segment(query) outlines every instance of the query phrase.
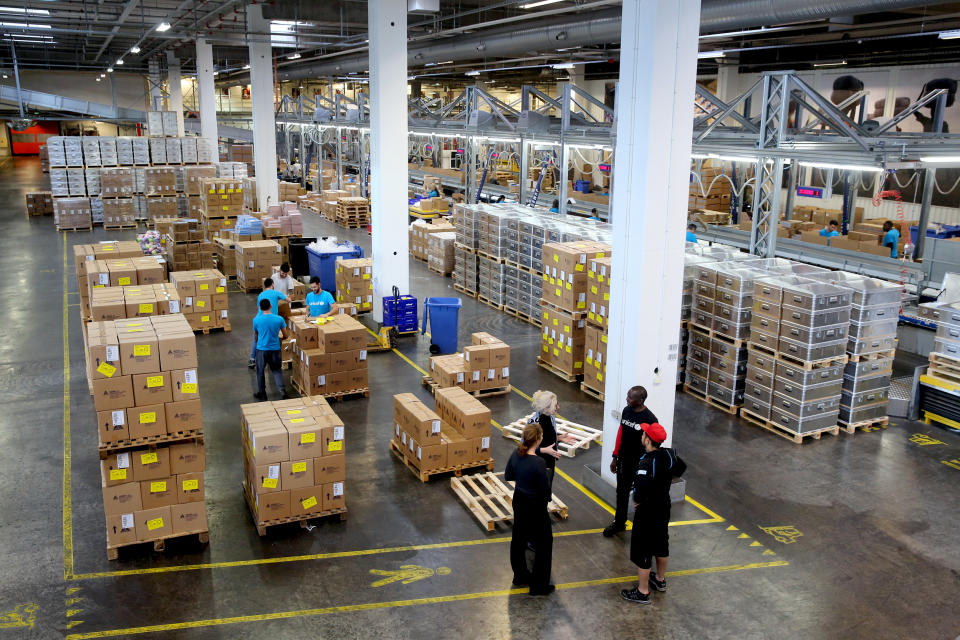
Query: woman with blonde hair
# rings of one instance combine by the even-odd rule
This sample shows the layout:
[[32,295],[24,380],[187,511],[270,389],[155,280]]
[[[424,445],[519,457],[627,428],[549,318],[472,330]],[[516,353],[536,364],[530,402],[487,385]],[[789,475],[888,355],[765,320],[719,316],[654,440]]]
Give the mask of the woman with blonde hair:
[[[513,452],[507,464],[504,477],[506,481],[516,481],[513,499],[514,523],[510,548],[510,561],[514,573],[513,582],[515,586],[529,585],[530,595],[548,595],[556,589],[550,582],[552,558],[552,533],[548,506],[551,496],[544,460],[535,453],[543,438],[542,430],[539,424],[531,423],[524,428],[517,450]],[[535,548],[532,572],[527,569],[526,550],[529,543]]]
[[529,422],[539,424],[543,432],[543,441],[536,452],[545,462],[549,484],[551,488],[555,473],[556,460],[562,455],[557,449],[558,441],[556,426],[556,415],[559,409],[558,399],[555,393],[545,390],[538,390],[533,394],[531,403],[535,413]]

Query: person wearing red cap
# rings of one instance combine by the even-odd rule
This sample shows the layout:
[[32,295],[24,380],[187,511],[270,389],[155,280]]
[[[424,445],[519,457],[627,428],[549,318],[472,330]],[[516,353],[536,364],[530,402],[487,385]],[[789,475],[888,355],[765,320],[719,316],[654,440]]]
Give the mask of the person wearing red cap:
[[641,439],[642,432],[640,426],[645,423],[650,424],[657,422],[657,418],[645,405],[648,391],[642,386],[634,386],[628,390],[626,398],[627,406],[622,410],[620,423],[610,468],[611,472],[617,475],[616,509],[614,521],[603,530],[603,537],[611,537],[617,533],[625,530],[628,511],[628,502],[639,460],[644,453],[644,449]]
[[[631,589],[623,589],[620,596],[631,603],[650,604],[650,587],[662,592],[666,591],[665,576],[669,554],[668,533],[671,506],[669,493],[672,480],[685,472],[686,466],[673,449],[661,446],[667,437],[664,427],[658,423],[645,423],[641,425],[641,439],[645,451],[639,461],[633,485],[633,495],[635,511],[631,539],[630,558],[638,567],[638,587]],[[656,558],[656,571],[651,571],[654,557]]]

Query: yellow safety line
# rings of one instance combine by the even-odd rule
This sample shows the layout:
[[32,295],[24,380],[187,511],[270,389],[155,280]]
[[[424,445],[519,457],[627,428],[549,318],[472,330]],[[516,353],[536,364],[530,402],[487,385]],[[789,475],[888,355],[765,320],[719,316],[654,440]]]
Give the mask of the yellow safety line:
[[428,372],[415,363],[397,349],[394,348],[390,350],[413,367],[418,370],[421,374],[425,376],[429,375]]
[[[343,613],[357,612],[502,597],[526,593],[527,588],[517,588],[422,598],[357,604],[210,619],[168,624],[155,625],[72,634],[66,635],[66,640],[81,640],[182,630],[235,624],[289,619]],[[666,576],[675,577],[786,566],[788,562],[780,560],[771,562],[721,566],[667,572]],[[620,583],[629,583],[635,580],[635,575],[557,584],[557,589],[564,590]]]
[[67,299],[67,241],[65,235],[63,239],[62,280],[63,293],[62,304],[63,380],[64,387],[63,414],[63,463],[62,504],[64,580],[72,579],[74,572],[74,558],[72,516],[72,476],[71,467],[72,453],[70,408],[71,410],[69,354],[69,325]]

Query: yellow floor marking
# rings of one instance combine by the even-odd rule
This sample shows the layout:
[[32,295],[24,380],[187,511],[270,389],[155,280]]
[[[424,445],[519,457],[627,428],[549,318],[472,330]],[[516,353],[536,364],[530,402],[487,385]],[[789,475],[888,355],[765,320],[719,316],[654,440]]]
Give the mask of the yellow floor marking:
[[67,243],[65,235],[63,241],[62,266],[62,285],[63,289],[62,304],[63,379],[63,452],[62,515],[64,580],[72,579],[74,572],[74,555],[72,517],[72,477],[71,464],[72,460],[70,374],[69,337],[69,325],[67,295],[68,284],[67,275]]
[[750,537],[748,534],[742,533],[738,536],[738,539],[749,539]]
[[[210,619],[167,624],[126,628],[66,635],[66,640],[80,640],[171,631],[246,623],[365,611],[503,597],[527,592],[526,587],[491,591],[412,599],[358,604]],[[786,560],[769,562],[701,568],[666,572],[668,577],[674,577],[788,566]],[[621,583],[628,584],[636,580],[635,575],[557,584],[558,591],[587,587]]]
[[748,546],[753,547],[759,547],[763,545],[757,541],[754,541]]
[[738,531],[740,530],[736,527],[732,525],[731,525],[727,527],[726,531]]
[[765,550],[762,555],[767,556],[771,556],[776,555],[774,551],[767,549],[769,550]]

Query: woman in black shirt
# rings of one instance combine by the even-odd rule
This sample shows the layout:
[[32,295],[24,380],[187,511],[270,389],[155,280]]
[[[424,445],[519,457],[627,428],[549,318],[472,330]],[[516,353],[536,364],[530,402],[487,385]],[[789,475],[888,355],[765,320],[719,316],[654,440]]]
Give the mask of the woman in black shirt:
[[532,405],[536,413],[530,420],[541,425],[543,440],[535,452],[545,461],[548,480],[551,490],[555,472],[556,461],[561,455],[557,449],[558,439],[556,428],[556,417],[559,407],[557,395],[550,391],[537,390],[532,397]]
[[[530,585],[530,595],[548,595],[556,589],[550,582],[550,576],[552,560],[552,533],[548,506],[551,496],[544,460],[535,453],[543,438],[542,429],[538,424],[529,424],[523,430],[520,444],[508,461],[504,476],[506,481],[515,481],[515,489],[513,497],[514,524],[510,548],[510,561],[514,573],[513,584],[517,586]],[[529,542],[535,547],[533,570],[528,572],[525,553]]]

